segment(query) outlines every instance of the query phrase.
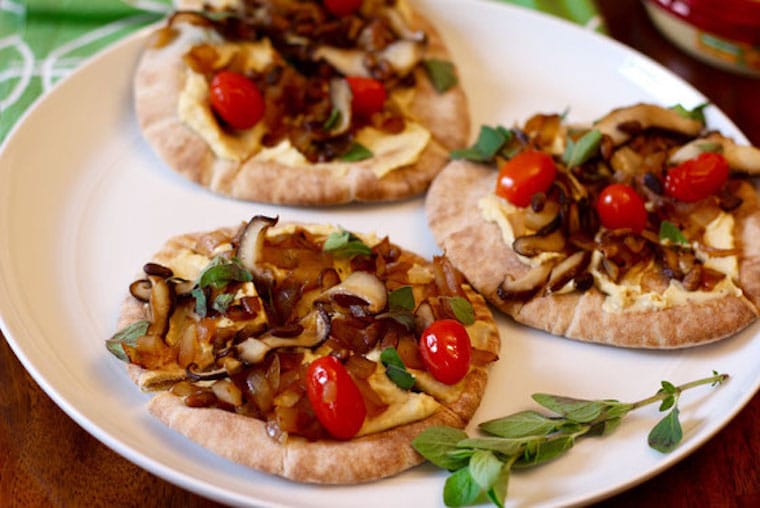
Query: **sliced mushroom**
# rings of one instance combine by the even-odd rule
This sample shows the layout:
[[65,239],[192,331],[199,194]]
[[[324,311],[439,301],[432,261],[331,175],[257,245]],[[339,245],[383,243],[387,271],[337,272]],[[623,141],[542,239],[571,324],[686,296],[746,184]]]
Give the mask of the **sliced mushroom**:
[[579,275],[588,267],[591,257],[590,252],[581,250],[574,253],[566,258],[555,266],[552,270],[545,288],[549,293],[559,291],[569,282],[573,280]]
[[150,276],[151,292],[149,301],[150,317],[151,322],[145,335],[154,335],[164,337],[168,330],[170,319],[174,306],[174,296],[172,286],[163,278],[154,276]]
[[695,119],[688,118],[681,115],[676,111],[652,104],[641,103],[632,106],[615,109],[593,124],[602,134],[610,137],[615,145],[619,145],[628,140],[631,136],[632,127],[635,126],[638,131],[650,128],[658,128],[681,133],[690,136],[695,136],[699,134],[704,126],[702,122]]
[[224,378],[228,376],[227,370],[223,367],[208,371],[198,371],[198,364],[192,363],[187,366],[185,370],[187,378],[193,381],[197,381],[216,380]]
[[731,139],[723,136],[717,133],[711,133],[710,135],[696,139],[683,146],[671,155],[669,159],[669,164],[679,164],[685,161],[696,157],[706,150],[704,149],[708,147],[713,150],[719,150],[726,159],[729,165],[732,169],[754,175],[760,175],[760,149],[749,145],[738,145]]
[[564,249],[566,242],[564,235],[560,229],[556,229],[552,232],[543,236],[538,234],[521,236],[515,239],[512,246],[513,250],[517,253],[524,256],[531,257],[538,255],[544,252],[559,252]]
[[384,309],[387,303],[387,289],[382,281],[373,273],[362,271],[357,271],[352,273],[338,285],[332,287],[323,293],[318,299],[318,301],[324,301],[327,299],[333,299],[337,296],[348,296],[357,298],[366,303],[366,310],[371,314],[375,314]]
[[[558,218],[560,208],[559,203],[553,200],[544,200],[536,199],[535,207],[531,202],[531,206],[526,209],[524,220],[525,220],[525,226],[531,230],[538,231],[554,220]],[[534,197],[538,196],[537,193]]]
[[131,283],[129,287],[130,294],[137,299],[143,302],[147,302],[150,300],[152,284],[149,279],[140,279]]
[[173,276],[173,271],[169,268],[160,264],[153,262],[148,262],[143,266],[143,270],[146,275],[150,276],[154,276],[166,279]]
[[236,253],[237,258],[240,260],[244,268],[255,274],[261,271],[257,264],[260,257],[264,242],[267,229],[274,226],[278,221],[278,217],[274,218],[258,215],[252,218],[248,223],[240,236],[239,244]]
[[553,268],[553,263],[544,263],[534,267],[517,279],[506,278],[497,290],[497,295],[503,300],[528,300],[540,290],[546,282]]
[[330,317],[324,309],[318,308],[302,318],[300,323],[302,330],[299,335],[292,337],[279,337],[270,332],[258,338],[250,337],[237,346],[238,358],[250,364],[258,363],[263,360],[265,356],[270,350],[285,347],[316,347],[329,337],[330,329]]
[[422,42],[426,42],[427,36],[425,32],[421,30],[412,30],[409,26],[401,13],[397,9],[391,8],[385,8],[384,13],[389,23],[389,25],[395,34],[402,39],[411,41]]
[[195,286],[195,282],[190,280],[185,279],[178,277],[170,277],[167,281],[172,284],[175,296],[179,297],[186,296],[190,295],[192,291]]
[[350,86],[345,79],[334,78],[330,82],[330,96],[333,108],[337,112],[338,116],[337,120],[330,130],[330,135],[338,135],[347,132],[351,124],[352,110],[351,106],[352,98],[352,94]]
[[365,53],[356,49],[346,49],[327,46],[320,46],[313,52],[313,60],[323,60],[339,72],[345,76],[351,76],[370,77],[370,73],[364,64]]
[[398,76],[406,76],[421,60],[423,55],[424,49],[423,45],[417,42],[406,40],[400,40],[392,43],[378,53],[379,57],[387,61],[391,66]]

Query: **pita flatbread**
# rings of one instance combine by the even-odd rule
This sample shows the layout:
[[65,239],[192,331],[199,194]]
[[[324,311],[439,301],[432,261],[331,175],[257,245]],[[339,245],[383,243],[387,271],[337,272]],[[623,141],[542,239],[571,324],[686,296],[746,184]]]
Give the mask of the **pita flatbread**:
[[[173,39],[166,42],[166,31],[144,51],[135,73],[134,98],[137,117],[146,140],[169,167],[190,180],[217,193],[244,200],[297,205],[323,205],[362,201],[383,201],[403,199],[424,192],[432,179],[446,163],[448,150],[467,142],[470,127],[467,101],[461,86],[457,84],[443,93],[435,91],[421,63],[412,70],[415,85],[399,95],[407,125],[418,126],[412,134],[413,144],[403,140],[381,149],[373,157],[353,162],[310,163],[291,148],[287,155],[262,155],[262,146],[242,153],[240,160],[221,155],[197,126],[192,127],[179,116],[178,108],[188,82],[189,70],[182,58],[191,48],[202,43],[221,44],[218,34],[212,36],[210,29],[201,29],[178,18],[172,22]],[[424,32],[427,36],[423,58],[450,62],[451,58],[442,38],[428,20],[411,10],[410,30]],[[210,119],[214,117],[206,97],[198,105]],[[249,134],[226,132],[228,136],[240,138]]]
[[[301,482],[340,484],[364,482],[390,476],[423,462],[423,458],[410,445],[417,433],[431,426],[444,425],[463,428],[472,417],[484,392],[488,376],[487,365],[498,358],[500,343],[498,332],[490,310],[481,296],[465,284],[458,289],[472,307],[474,322],[466,326],[474,349],[470,369],[463,379],[451,386],[434,381],[429,374],[411,366],[409,370],[417,377],[416,400],[424,398],[425,410],[400,424],[381,425],[376,432],[363,433],[349,440],[338,440],[323,436],[317,439],[284,433],[273,436],[271,421],[241,414],[240,407],[246,407],[246,400],[234,411],[212,404],[208,407],[189,407],[184,400],[185,394],[178,392],[178,383],[187,383],[188,371],[177,364],[180,353],[173,353],[172,359],[158,368],[129,362],[127,366],[131,379],[144,390],[157,393],[148,404],[150,412],[170,427],[217,454],[256,469]],[[182,235],[169,239],[150,262],[172,269],[173,277],[186,276],[190,265],[199,266],[201,257],[207,259],[214,253],[226,252],[229,245],[235,244],[241,239],[235,228],[223,228],[215,231]],[[398,257],[398,266],[414,274],[405,276],[414,280],[415,294],[426,294],[436,284],[430,262],[404,250]],[[305,226],[307,233],[296,224],[278,226],[267,231],[268,243],[299,236],[299,243],[311,234],[320,239],[339,229],[325,226]],[[151,305],[130,295],[125,301],[118,326],[121,331],[130,325],[151,319]],[[405,393],[391,384],[391,388],[381,384],[385,401],[395,400],[378,418],[392,418],[397,407],[411,407],[408,402],[386,398]],[[320,343],[311,355],[328,354],[334,346]],[[362,356],[377,361],[376,376],[383,367],[371,351]],[[294,273],[278,275],[292,281]],[[173,312],[180,313],[181,304],[177,302]],[[397,273],[387,277],[402,281]],[[303,301],[316,297],[304,293]],[[240,343],[244,338],[237,335],[233,342]],[[290,348],[294,353],[308,348]],[[337,313],[330,318],[334,321],[342,315]],[[421,301],[415,313],[419,319]],[[398,282],[386,282],[391,287]],[[379,312],[387,312],[387,306]]]
[[702,300],[694,299],[660,308],[612,310],[604,305],[607,295],[600,290],[597,283],[585,293],[577,290],[562,294],[540,291],[528,299],[504,298],[499,294],[499,288],[506,279],[517,280],[531,269],[526,258],[517,255],[510,244],[505,243],[501,228],[495,223],[484,218],[479,203],[484,196],[494,193],[498,173],[493,167],[458,159],[450,163],[435,180],[426,197],[426,211],[433,234],[446,255],[489,302],[519,322],[550,333],[578,340],[624,347],[666,349],[684,347],[707,343],[731,336],[757,319],[760,296],[760,215],[756,189],[747,181],[742,182],[740,194],[743,201],[740,207],[730,212],[735,222],[733,233],[738,255],[738,278],[734,281],[740,292]]

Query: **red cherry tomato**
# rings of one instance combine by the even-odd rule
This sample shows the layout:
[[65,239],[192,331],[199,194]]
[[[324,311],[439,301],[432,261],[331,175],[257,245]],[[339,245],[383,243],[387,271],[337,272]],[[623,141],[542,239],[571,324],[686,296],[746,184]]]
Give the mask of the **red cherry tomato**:
[[686,161],[668,170],[664,183],[666,195],[685,202],[694,202],[705,198],[717,192],[725,183],[729,175],[729,167],[727,161],[721,154],[710,152],[705,152],[694,158]]
[[221,71],[213,77],[210,87],[210,97],[213,110],[227,123],[235,129],[246,129],[252,127],[263,117],[265,105],[261,92],[253,82],[241,74],[229,71]]
[[329,12],[336,16],[343,17],[352,14],[359,9],[362,3],[362,0],[324,0],[323,3]]
[[556,166],[550,155],[544,152],[536,150],[526,150],[518,154],[503,164],[499,172],[496,188],[496,194],[506,199],[516,206],[525,207],[529,205],[533,195],[538,192],[544,192],[549,189],[556,176]]
[[341,439],[350,439],[358,432],[362,425],[366,416],[366,407],[360,391],[345,367],[337,358],[329,356],[316,359],[308,366],[306,382],[307,395],[313,409],[319,421],[334,438]]
[[471,354],[471,344],[469,336],[465,328],[459,321],[452,319],[442,319],[434,322],[423,331],[419,343],[420,354],[428,370],[436,380],[449,385],[457,383],[466,375],[469,369]]
[[609,229],[628,228],[639,234],[645,227],[647,222],[647,213],[644,201],[633,188],[625,184],[618,183],[607,186],[601,193],[595,205],[602,225]]
[[375,79],[362,77],[346,77],[352,92],[352,110],[355,114],[366,117],[382,110],[387,98],[387,94],[383,83]]

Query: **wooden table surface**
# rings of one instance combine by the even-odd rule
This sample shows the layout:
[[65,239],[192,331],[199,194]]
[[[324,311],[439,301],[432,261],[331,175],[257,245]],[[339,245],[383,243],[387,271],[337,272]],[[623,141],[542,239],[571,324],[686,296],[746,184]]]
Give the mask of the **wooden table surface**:
[[[171,507],[216,506],[212,502],[167,483],[127,461],[103,445],[78,426],[54,404],[27,373],[4,340],[0,340],[0,506],[160,506]],[[670,469],[640,485],[603,502],[598,506],[716,506],[727,507],[760,506],[760,393],[726,427],[701,448]],[[597,0],[612,36],[659,61],[696,87],[731,118],[755,145],[760,145],[760,80],[741,77],[702,64],[674,47],[655,30],[638,0]]]

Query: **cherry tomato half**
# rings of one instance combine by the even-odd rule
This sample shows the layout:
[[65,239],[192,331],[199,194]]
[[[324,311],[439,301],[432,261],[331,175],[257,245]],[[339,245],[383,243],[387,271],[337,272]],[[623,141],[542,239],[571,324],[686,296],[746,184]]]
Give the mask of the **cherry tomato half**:
[[362,3],[362,0],[324,0],[323,2],[328,11],[334,15],[340,17],[346,16],[352,14],[359,9]]
[[639,234],[645,227],[647,222],[647,213],[643,199],[639,195],[631,186],[620,183],[608,185],[601,193],[595,205],[602,225],[609,229],[628,228]]
[[235,129],[247,129],[253,126],[263,117],[265,106],[261,92],[253,82],[241,74],[229,71],[221,71],[213,77],[210,87],[210,96],[212,109],[227,123]]
[[495,193],[517,206],[525,207],[529,205],[533,195],[538,192],[544,192],[549,189],[556,176],[556,166],[551,156],[544,152],[537,150],[526,150],[518,154],[504,163],[499,172]]
[[383,83],[375,79],[355,76],[346,78],[352,93],[352,110],[355,114],[366,117],[382,110],[387,98],[387,94]]
[[319,421],[334,438],[341,439],[350,439],[358,432],[362,425],[366,416],[366,407],[360,391],[343,364],[336,358],[332,356],[325,356],[315,360],[308,366],[306,382],[307,395],[313,409]]
[[705,152],[692,159],[686,161],[668,170],[664,182],[665,191],[667,195],[684,202],[694,202],[705,198],[717,192],[725,183],[729,175],[729,167],[725,158],[720,153]]
[[459,321],[452,319],[442,319],[434,322],[423,331],[419,343],[420,354],[428,370],[436,380],[449,385],[457,383],[466,375],[469,369],[471,354],[471,344],[469,336],[465,328]]

